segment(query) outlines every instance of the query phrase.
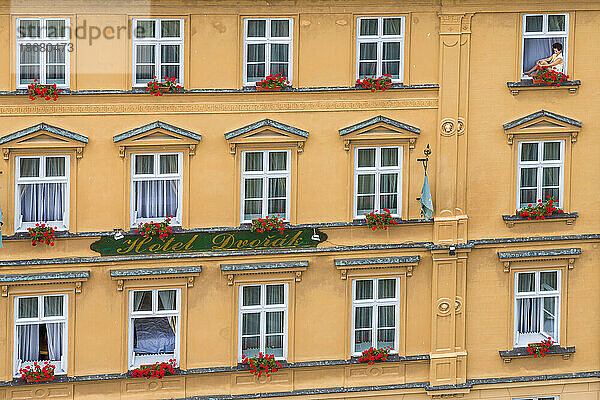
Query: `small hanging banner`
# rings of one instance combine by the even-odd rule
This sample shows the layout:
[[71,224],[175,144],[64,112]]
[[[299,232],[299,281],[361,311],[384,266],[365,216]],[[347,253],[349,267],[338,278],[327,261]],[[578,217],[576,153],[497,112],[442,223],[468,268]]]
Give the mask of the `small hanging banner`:
[[431,219],[433,216],[433,206],[430,188],[427,174],[425,174],[423,186],[421,192],[420,200],[421,206],[421,211],[425,219]]

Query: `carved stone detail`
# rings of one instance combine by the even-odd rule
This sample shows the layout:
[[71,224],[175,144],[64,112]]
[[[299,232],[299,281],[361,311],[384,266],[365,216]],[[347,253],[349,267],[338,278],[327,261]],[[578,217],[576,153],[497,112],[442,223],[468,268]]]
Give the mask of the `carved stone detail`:
[[1,288],[1,293],[2,297],[7,297],[8,295],[8,287],[7,285],[3,285]]
[[236,144],[234,143],[230,143],[229,146],[230,154],[235,155],[236,153]]
[[189,276],[187,282],[187,287],[193,287],[194,285],[194,276]]
[[4,148],[3,151],[3,156],[4,160],[8,160],[9,159],[9,155],[10,151],[8,148]]
[[125,156],[125,146],[119,146],[119,156],[122,158],[126,157]]
[[123,291],[124,281],[125,280],[120,279],[118,280],[117,281],[117,290],[119,291]]
[[459,117],[458,119],[457,126],[457,135],[463,135],[465,132],[465,122],[463,118]]
[[441,120],[440,128],[441,134],[444,136],[450,136],[454,135],[456,128],[456,123],[454,119],[450,118],[445,118]]
[[449,298],[441,298],[437,300],[437,307],[438,309],[437,314],[440,316],[449,316],[452,310],[451,305],[452,300]]
[[304,144],[306,144],[302,141],[298,141],[297,144],[297,151],[299,154],[303,152],[304,148]]

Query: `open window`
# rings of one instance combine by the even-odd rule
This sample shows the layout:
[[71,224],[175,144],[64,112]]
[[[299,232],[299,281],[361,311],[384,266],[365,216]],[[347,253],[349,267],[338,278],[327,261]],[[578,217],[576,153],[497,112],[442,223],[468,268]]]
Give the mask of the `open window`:
[[522,79],[526,79],[531,78],[523,73],[534,67],[537,60],[547,58],[553,55],[553,51],[552,44],[559,43],[562,47],[562,55],[563,63],[559,70],[567,75],[567,68],[569,24],[569,14],[527,14],[523,15],[522,50],[521,75]]

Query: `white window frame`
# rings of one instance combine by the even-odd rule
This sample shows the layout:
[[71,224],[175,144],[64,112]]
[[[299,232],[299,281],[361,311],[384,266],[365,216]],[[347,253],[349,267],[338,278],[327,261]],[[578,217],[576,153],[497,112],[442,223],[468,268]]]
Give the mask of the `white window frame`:
[[[383,277],[379,278],[360,278],[352,279],[352,298],[351,321],[351,335],[350,339],[352,356],[362,356],[362,351],[356,351],[355,334],[356,327],[355,324],[355,311],[357,307],[372,307],[372,325],[371,329],[372,341],[372,348],[379,348],[377,336],[378,310],[379,306],[395,306],[395,329],[393,350],[389,354],[398,354],[399,350],[400,324],[400,277]],[[356,287],[357,281],[373,281],[373,299],[356,300]],[[392,279],[395,281],[395,298],[382,299],[378,299],[379,286],[378,285],[379,280],[389,280]]]
[[[563,66],[563,73],[567,74],[568,49],[569,33],[569,13],[553,13],[545,14],[541,13],[539,14],[524,14],[522,18],[522,35],[521,58],[521,65],[520,67],[521,79],[530,79],[531,77],[524,74],[524,42],[526,38],[564,38],[564,45],[562,50]],[[556,31],[548,32],[548,17],[552,15],[561,15],[565,16],[565,31]],[[526,32],[526,17],[541,16],[543,17],[542,32]]]
[[[391,80],[394,83],[402,83],[403,81],[405,49],[405,16],[387,16],[385,17],[358,17],[356,27],[356,58],[355,79],[360,79],[359,69],[360,61],[360,43],[377,43],[377,60],[376,77],[383,76],[383,42],[400,42],[400,53],[399,78]],[[383,35],[383,19],[395,19],[398,18],[401,20],[401,35]],[[360,33],[360,29],[361,21],[367,19],[378,19],[378,31],[377,35],[368,35],[362,36]]]
[[[18,335],[17,326],[22,325],[28,325],[52,323],[63,323],[63,332],[62,336],[63,342],[63,355],[60,361],[49,361],[51,365],[55,365],[55,375],[66,375],[67,371],[68,341],[68,294],[49,294],[47,295],[27,295],[17,296],[14,298],[13,339],[14,343],[13,354],[13,365],[14,367],[13,376],[20,377],[19,369],[29,366],[33,366],[34,362],[21,362],[18,358]],[[38,318],[20,318],[18,313],[19,299],[24,298],[38,298]],[[63,316],[44,317],[44,297],[52,297],[63,296]],[[42,364],[47,361],[38,361],[38,364]]]
[[[137,45],[154,45],[154,54],[155,58],[154,62],[156,79],[161,82],[163,81],[162,70],[161,52],[162,48],[161,45],[178,45],[180,49],[179,75],[179,79],[176,79],[175,83],[183,86],[184,78],[184,26],[184,20],[180,18],[134,18],[132,22],[133,27],[132,40],[132,87],[146,87],[148,82],[137,82],[136,76],[137,54]],[[180,25],[180,38],[161,38],[161,25],[162,21],[179,21]],[[155,21],[155,27],[154,37],[150,38],[137,38],[136,36],[138,21]],[[143,62],[141,65],[150,65]],[[174,63],[165,63],[171,65]]]
[[[238,362],[242,362],[242,328],[243,314],[248,313],[256,313],[260,312],[260,328],[259,351],[265,354],[266,338],[266,312],[274,312],[283,311],[284,315],[283,328],[283,357],[275,357],[276,360],[286,360],[288,352],[288,326],[289,292],[289,284],[284,282],[275,282],[266,284],[247,284],[239,286],[239,302],[238,325]],[[284,304],[270,305],[266,305],[266,286],[283,285],[284,289]],[[252,306],[243,306],[243,288],[247,286],[260,286],[261,296],[260,305]]]
[[[70,44],[70,18],[16,18],[16,45],[15,49],[16,55],[16,89],[26,89],[29,84],[20,82],[20,45],[32,45],[34,46],[43,44],[47,46],[48,44],[55,45],[65,45],[65,84],[56,84],[56,88],[68,89],[70,86],[70,53],[69,48]],[[20,37],[20,21],[33,21],[40,21],[40,38]],[[65,36],[61,38],[47,37],[47,33],[46,24],[48,20],[60,20],[65,21]],[[47,63],[47,51],[40,51],[40,77],[37,83],[45,85],[47,81],[46,77],[47,73],[46,69]]]
[[[536,200],[540,200],[545,201],[546,199],[542,197],[543,169],[545,167],[560,167],[559,190],[559,197],[557,207],[562,209],[564,201],[564,175],[565,153],[565,139],[557,139],[555,140],[545,140],[519,141],[517,165],[517,195],[516,200],[517,210],[521,209],[520,195],[521,191],[521,179],[522,181],[521,170],[524,168],[537,168],[537,177]],[[543,152],[544,144],[549,142],[560,142],[560,160],[543,161]],[[538,161],[521,161],[522,150],[523,144],[530,144],[533,143],[538,143]]]
[[[240,215],[240,220],[243,223],[249,223],[252,221],[245,219],[245,180],[263,178],[262,191],[262,214],[261,218],[280,214],[268,214],[268,182],[269,178],[286,178],[286,211],[285,215],[279,215],[286,221],[290,220],[291,166],[291,150],[252,150],[242,151],[241,164],[241,192]],[[286,152],[286,171],[268,171],[269,159],[269,154],[275,152]],[[245,171],[246,157],[247,153],[263,153],[263,171]]]
[[[513,332],[514,330],[513,341],[514,347],[527,347],[529,343],[536,343],[551,337],[555,344],[559,344],[560,340],[561,299],[562,298],[561,287],[562,283],[561,276],[561,270],[557,269],[547,269],[549,270],[525,271],[515,272],[514,279],[514,315]],[[517,308],[518,299],[524,298],[538,298],[542,299],[540,302],[540,333],[518,334],[518,306]],[[543,330],[543,318],[544,314],[543,303],[543,297],[555,297],[555,303],[554,328],[555,335],[551,336]],[[541,273],[546,272],[557,272],[557,291],[541,291],[540,287],[541,281]],[[535,274],[535,292],[518,292],[519,274],[530,274]]]
[[[130,197],[130,221],[132,227],[137,227],[140,223],[153,222],[160,222],[161,218],[138,218],[135,209],[135,192],[134,185],[136,181],[171,179],[178,179],[178,205],[177,212],[171,222],[172,226],[180,226],[182,222],[183,188],[183,152],[164,152],[162,153],[135,153],[131,155],[131,174]],[[150,155],[154,156],[154,174],[135,174],[135,157],[144,155]],[[178,174],[160,174],[160,155],[174,155],[178,156]]]
[[[129,291],[128,340],[128,366],[129,370],[138,368],[142,365],[153,364],[157,362],[167,362],[171,359],[176,359],[176,365],[179,365],[180,359],[181,337],[181,288],[163,288],[159,289],[147,288],[138,288]],[[155,354],[137,356],[134,354],[133,343],[134,326],[133,321],[137,318],[152,318],[154,317],[176,317],[175,347],[173,355],[166,353],[161,355]],[[134,312],[134,292],[152,291],[152,311],[140,311]],[[158,308],[158,292],[172,290],[176,291],[176,309],[159,311]]]
[[[270,44],[288,44],[288,75],[285,79],[290,82],[290,86],[293,82],[293,39],[294,33],[293,18],[245,18],[243,22],[243,78],[244,86],[255,86],[256,81],[248,81],[247,68],[248,61],[247,54],[247,46],[250,44],[265,44],[265,73],[263,79],[270,74],[270,67],[271,63],[270,58],[271,53],[270,48]],[[289,37],[271,37],[271,20],[287,20],[289,23]],[[248,27],[248,20],[261,20],[265,21],[265,37],[247,37]]]
[[[354,149],[354,178],[353,209],[354,219],[365,219],[364,214],[358,214],[358,176],[366,174],[375,174],[375,197],[374,210],[382,211],[380,205],[381,201],[380,184],[380,175],[383,173],[398,173],[397,196],[397,212],[391,214],[392,217],[401,218],[402,208],[402,185],[403,177],[402,173],[403,165],[403,146],[361,146]],[[387,148],[396,148],[398,152],[398,166],[385,167],[381,167],[381,150]],[[358,151],[364,149],[375,149],[375,167],[358,167]]]
[[[37,223],[46,223],[46,225],[53,227],[57,231],[67,231],[69,226],[70,202],[70,155],[32,155],[30,156],[19,156],[15,157],[15,232],[25,232],[29,228],[34,228]],[[20,185],[29,184],[37,184],[39,183],[62,183],[66,184],[64,195],[64,211],[62,220],[54,221],[46,221],[22,222],[20,195]],[[48,157],[61,157],[65,158],[65,177],[45,177],[46,171],[46,164],[45,159]],[[39,177],[20,177],[20,160],[23,158],[36,158],[40,159],[40,166]]]

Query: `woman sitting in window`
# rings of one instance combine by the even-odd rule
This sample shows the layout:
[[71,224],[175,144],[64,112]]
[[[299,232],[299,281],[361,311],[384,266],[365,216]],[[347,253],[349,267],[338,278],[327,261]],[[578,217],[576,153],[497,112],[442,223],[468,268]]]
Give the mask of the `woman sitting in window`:
[[538,60],[535,64],[530,70],[524,73],[531,76],[540,74],[541,70],[548,68],[556,72],[563,73],[563,65],[562,44],[558,43],[552,44],[553,54],[549,57]]

